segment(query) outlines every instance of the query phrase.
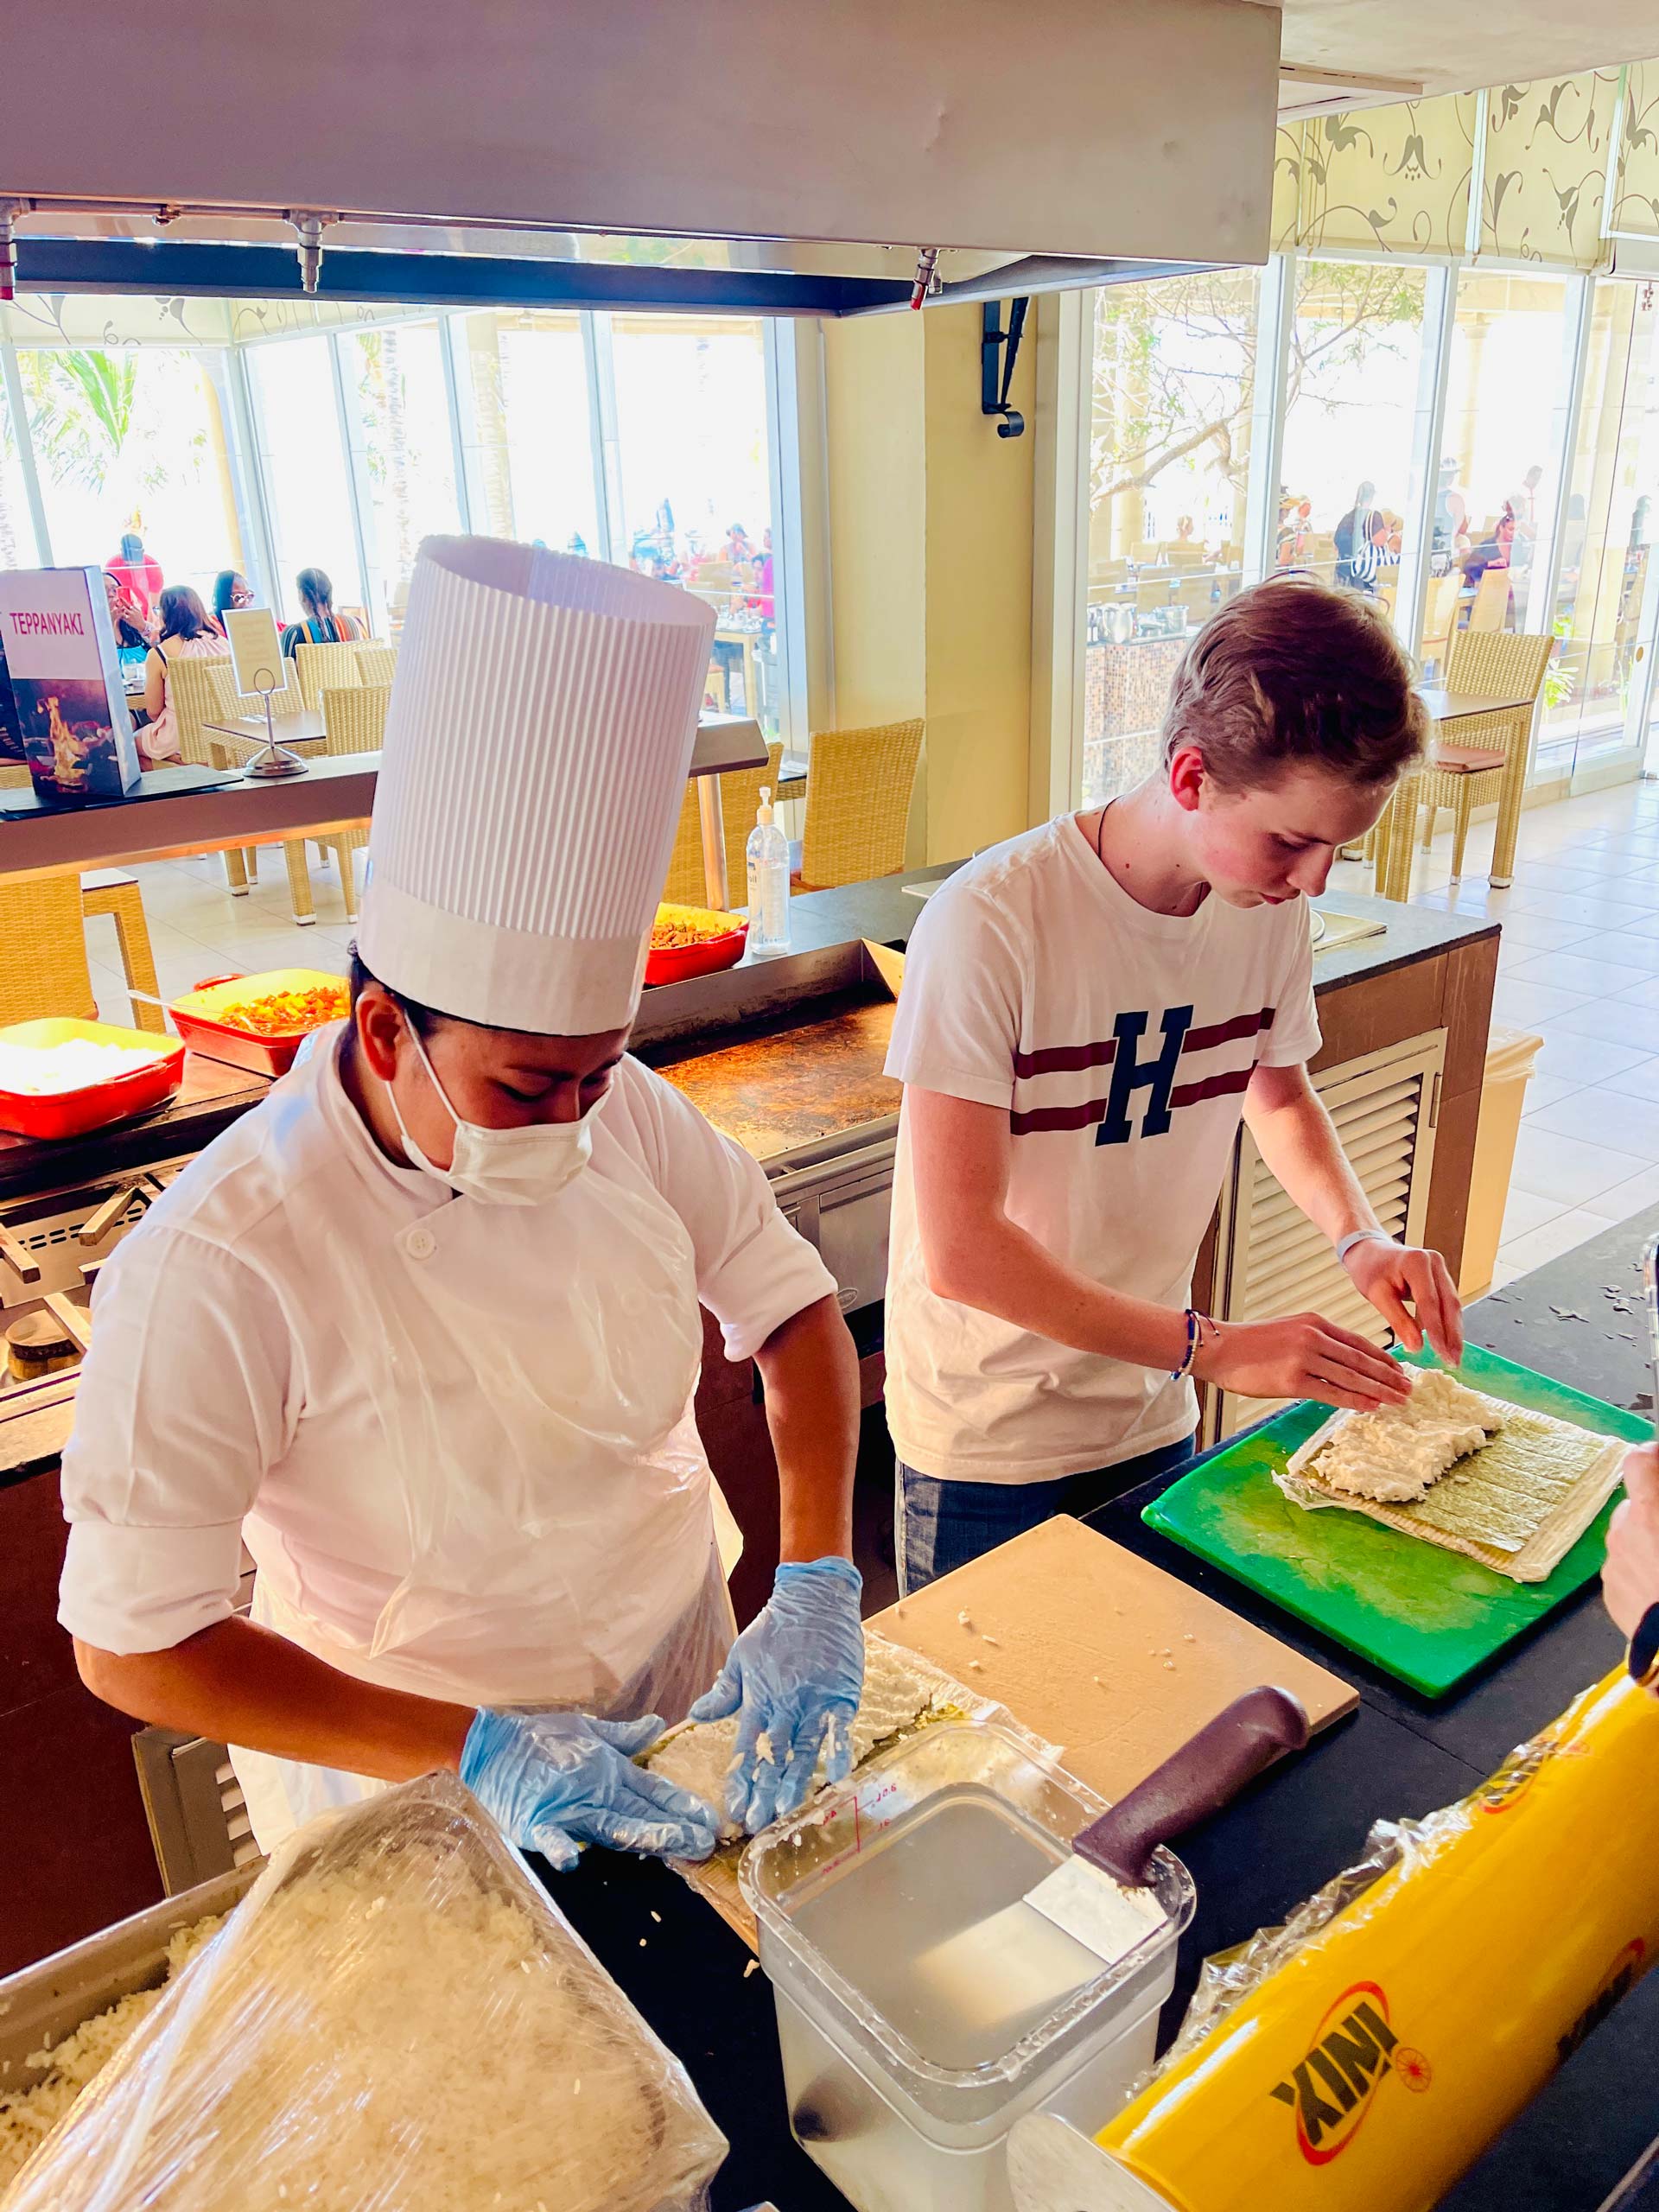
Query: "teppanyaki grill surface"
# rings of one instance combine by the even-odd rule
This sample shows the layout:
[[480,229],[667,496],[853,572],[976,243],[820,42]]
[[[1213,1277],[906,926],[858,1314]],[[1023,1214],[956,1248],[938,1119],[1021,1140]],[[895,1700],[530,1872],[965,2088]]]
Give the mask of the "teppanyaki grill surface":
[[660,1073],[684,1094],[712,1123],[762,1162],[810,1142],[838,1135],[897,1115],[902,1087],[883,1072],[897,1007],[890,997],[871,1003],[859,994],[849,993],[810,1002],[814,1020],[766,1023],[730,1043],[701,1052],[690,1044],[679,1058],[654,1057]]

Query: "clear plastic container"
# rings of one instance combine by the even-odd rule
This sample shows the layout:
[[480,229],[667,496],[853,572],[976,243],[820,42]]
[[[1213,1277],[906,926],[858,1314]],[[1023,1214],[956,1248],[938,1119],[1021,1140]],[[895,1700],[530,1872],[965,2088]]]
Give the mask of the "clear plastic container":
[[858,2212],[1012,2212],[1005,2140],[1013,2121],[1028,2110],[1057,2113],[1091,2133],[1109,2119],[1154,2055],[1157,2014],[1173,1986],[1177,1942],[1195,1907],[1193,1885],[1179,1859],[1160,1850],[1151,1889],[1163,1916],[1134,1948],[1039,2011],[1001,2022],[940,2010],[916,1963],[925,1953],[1018,1901],[1069,1853],[1070,1837],[1107,1808],[1083,1783],[1044,1763],[1037,1741],[1000,1724],[937,1724],[868,1764],[853,1780],[754,1840],[740,1866],[740,1884],[758,1922],[760,1960],[773,1986],[792,2132]]

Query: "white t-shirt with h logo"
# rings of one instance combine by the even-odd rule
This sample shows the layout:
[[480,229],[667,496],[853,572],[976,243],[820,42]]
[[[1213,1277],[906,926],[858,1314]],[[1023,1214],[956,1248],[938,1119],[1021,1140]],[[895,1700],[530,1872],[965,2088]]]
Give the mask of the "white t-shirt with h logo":
[[[1059,1260],[1109,1288],[1180,1309],[1189,1302],[1192,1267],[1226,1173],[1252,1068],[1305,1063],[1319,1047],[1306,902],[1240,910],[1211,895],[1191,918],[1146,910],[1118,887],[1070,814],[982,854],[932,895],[911,939],[887,1072],[908,1084],[1007,1110],[1014,1134],[1007,1213]],[[930,1291],[922,1263],[907,1114],[901,1122],[895,1173],[887,1311],[887,1411],[896,1452],[906,1465],[932,1477],[1017,1484],[1109,1466],[1188,1435],[1197,1421],[1191,1382],[1063,1346]]]

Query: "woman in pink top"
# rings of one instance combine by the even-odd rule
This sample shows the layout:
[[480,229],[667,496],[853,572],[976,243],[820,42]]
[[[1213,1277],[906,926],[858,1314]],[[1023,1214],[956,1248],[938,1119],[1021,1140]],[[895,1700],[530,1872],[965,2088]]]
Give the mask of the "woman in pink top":
[[148,763],[181,757],[168,693],[168,671],[169,663],[181,658],[228,657],[229,646],[215,629],[197,592],[187,586],[164,588],[160,595],[161,634],[146,663],[145,708],[149,721],[137,732],[138,749]]

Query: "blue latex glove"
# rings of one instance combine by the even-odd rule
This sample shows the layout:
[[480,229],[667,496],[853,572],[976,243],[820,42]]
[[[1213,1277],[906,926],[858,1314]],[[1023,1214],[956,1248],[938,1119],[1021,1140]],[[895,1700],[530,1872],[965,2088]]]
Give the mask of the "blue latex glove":
[[689,1711],[692,1721],[716,1720],[739,1713],[735,1759],[725,1785],[727,1814],[753,1834],[798,1808],[805,1797],[830,1723],[836,1724],[825,1766],[830,1782],[843,1780],[851,1768],[851,1730],[863,1683],[864,1649],[860,1609],[861,1576],[846,1558],[828,1557],[808,1562],[785,1562],[777,1570],[772,1598],[760,1613],[738,1637],[715,1683]]
[[564,1710],[524,1713],[480,1709],[464,1740],[459,1776],[519,1847],[540,1851],[558,1870],[575,1865],[581,1842],[598,1843],[611,1848],[696,1859],[709,1856],[716,1840],[714,1814],[703,1802],[631,1762],[632,1755],[647,1750],[663,1732],[663,1723],[655,1714],[628,1721],[607,1721]]

